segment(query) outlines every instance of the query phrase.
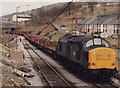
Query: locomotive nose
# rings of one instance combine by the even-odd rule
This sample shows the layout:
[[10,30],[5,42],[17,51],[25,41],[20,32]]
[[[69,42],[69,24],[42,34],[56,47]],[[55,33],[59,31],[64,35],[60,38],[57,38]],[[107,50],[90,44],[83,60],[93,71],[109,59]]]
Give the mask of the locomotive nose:
[[112,49],[104,47],[100,48],[96,48],[89,51],[89,54],[88,59],[89,57],[88,65],[89,69],[99,69],[103,68],[108,69],[115,69],[116,67],[116,51]]

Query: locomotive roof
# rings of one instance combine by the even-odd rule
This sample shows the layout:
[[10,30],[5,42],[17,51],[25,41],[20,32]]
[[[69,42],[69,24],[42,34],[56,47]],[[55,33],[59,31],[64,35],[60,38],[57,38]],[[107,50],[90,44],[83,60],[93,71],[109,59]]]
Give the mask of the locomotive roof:
[[82,35],[78,36],[72,35],[68,35],[70,36],[65,36],[60,39],[61,42],[74,42],[79,43],[86,42],[91,39],[95,37],[96,36],[88,35]]

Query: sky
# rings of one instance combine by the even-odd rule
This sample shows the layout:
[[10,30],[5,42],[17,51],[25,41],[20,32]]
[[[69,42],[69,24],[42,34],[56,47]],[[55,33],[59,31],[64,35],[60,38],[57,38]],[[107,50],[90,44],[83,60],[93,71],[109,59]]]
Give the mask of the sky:
[[[73,1],[71,0],[0,0],[0,16],[6,15],[9,14],[16,12],[16,7],[21,6],[18,10],[20,12],[29,10],[39,8],[42,6],[43,6],[56,3],[63,2],[68,2]],[[75,2],[77,1],[81,2],[90,1],[113,1],[111,0],[73,0]],[[116,1],[120,1],[120,0],[116,0]],[[30,6],[25,6],[28,5]]]
[[[0,16],[6,15],[9,14],[16,12],[16,7],[21,6],[18,10],[20,12],[29,10],[39,8],[42,6],[43,6],[56,3],[70,1],[72,0],[0,0]],[[30,6],[25,6],[28,5]]]

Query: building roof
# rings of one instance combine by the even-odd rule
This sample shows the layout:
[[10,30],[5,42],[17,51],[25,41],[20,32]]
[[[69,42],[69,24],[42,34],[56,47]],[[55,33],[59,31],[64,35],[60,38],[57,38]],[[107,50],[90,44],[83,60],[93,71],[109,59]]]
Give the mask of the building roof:
[[61,27],[55,24],[51,24],[55,27],[56,30],[63,34],[65,34],[69,32],[69,29],[66,27]]
[[78,24],[84,25],[87,24],[97,25],[98,23],[98,25],[105,24],[112,25],[116,24],[120,24],[120,17],[118,20],[117,18],[119,17],[120,13],[116,14],[106,15],[103,15],[96,17],[89,19],[91,18],[86,18],[79,22]]
[[16,24],[10,23],[2,23],[1,25],[0,23],[0,28],[4,29],[15,28],[16,26]]
[[91,19],[87,18],[86,18],[79,23],[80,24],[84,24]]
[[119,24],[120,26],[120,18],[116,20],[113,24]]
[[104,23],[103,21],[103,24],[110,24],[108,25],[113,24],[115,23],[116,20],[117,22],[117,18],[114,17],[112,18],[107,19]]
[[90,23],[94,25],[99,24],[103,24],[103,22],[104,22],[109,18],[107,17],[99,17],[97,18],[93,21]]
[[93,18],[92,18],[85,23],[86,24],[91,24],[94,20],[98,19],[95,17]]
[[107,19],[104,23],[103,21],[103,24],[110,24],[111,22],[112,21],[116,18],[111,18]]

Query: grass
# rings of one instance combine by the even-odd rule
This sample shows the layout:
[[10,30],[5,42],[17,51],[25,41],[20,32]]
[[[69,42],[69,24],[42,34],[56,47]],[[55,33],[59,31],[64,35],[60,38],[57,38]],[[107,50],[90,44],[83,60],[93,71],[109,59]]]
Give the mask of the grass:
[[[76,19],[83,17],[87,18],[85,17],[91,17],[101,15],[103,15],[107,13],[113,13],[117,11],[118,9],[118,7],[117,6],[109,7],[105,7],[106,11],[106,13],[105,13],[104,8],[103,6],[99,7],[98,7],[94,8],[93,14],[89,14],[91,13],[89,8],[85,8],[84,10],[85,14],[84,12],[83,16],[81,10],[84,8],[80,8],[78,12],[73,13],[73,14],[65,16],[67,15],[63,14],[59,17],[59,18],[54,21],[54,24],[57,24],[59,26],[64,25],[68,28],[71,30],[69,31],[74,30],[80,26],[76,23]],[[58,33],[57,33],[54,35],[48,35],[51,34],[55,29],[50,25],[42,32],[42,34],[38,36],[40,37],[47,37],[51,36],[51,37],[53,41],[57,41],[61,36],[64,36],[62,35]],[[34,30],[32,32],[33,35],[34,33],[34,35],[43,29],[46,25],[45,23],[44,25],[40,26],[40,25],[32,27],[30,30]],[[117,46],[118,42],[116,40],[112,39],[108,39],[108,40],[111,44],[111,45],[115,46],[113,48],[119,47]]]
[[54,41],[58,41],[63,35],[57,32],[56,34],[51,36],[51,39]]
[[113,49],[117,49],[119,47],[118,44],[118,39],[109,38],[105,39],[111,44]]

